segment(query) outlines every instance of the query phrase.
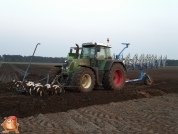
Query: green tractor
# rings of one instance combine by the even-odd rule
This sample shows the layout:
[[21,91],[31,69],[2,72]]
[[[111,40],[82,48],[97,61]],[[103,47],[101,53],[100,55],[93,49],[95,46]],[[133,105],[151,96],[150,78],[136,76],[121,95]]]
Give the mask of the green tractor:
[[[49,80],[50,84],[54,84],[56,83],[58,84],[65,89],[66,88],[70,88],[74,89],[79,92],[88,92],[92,91],[95,87],[102,87],[107,90],[119,90],[123,88],[125,83],[126,75],[126,68],[121,60],[113,60],[111,54],[110,50],[111,46],[107,44],[103,43],[94,43],[90,42],[88,43],[83,43],[81,48],[76,43],[76,47],[71,47],[67,57],[67,60],[60,66],[55,66],[55,68],[51,70]],[[75,52],[74,53],[71,51],[75,50]]]

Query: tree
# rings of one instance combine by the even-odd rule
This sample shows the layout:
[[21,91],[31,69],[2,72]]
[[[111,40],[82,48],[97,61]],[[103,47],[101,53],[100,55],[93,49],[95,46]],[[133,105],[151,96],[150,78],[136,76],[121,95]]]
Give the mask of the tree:
[[0,56],[0,61],[3,61],[3,59],[1,55]]

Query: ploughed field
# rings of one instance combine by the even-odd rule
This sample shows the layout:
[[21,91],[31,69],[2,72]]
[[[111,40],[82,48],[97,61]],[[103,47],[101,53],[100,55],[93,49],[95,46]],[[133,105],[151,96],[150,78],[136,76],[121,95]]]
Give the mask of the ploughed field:
[[[178,94],[165,94],[165,95],[157,97],[130,100],[122,102],[112,102],[107,104],[99,105],[94,105],[82,108],[69,110],[66,112],[49,113],[45,114],[40,114],[33,116],[22,118],[18,118],[18,123],[20,124],[19,129],[20,133],[27,134],[37,134],[41,133],[48,134],[83,134],[87,133],[92,134],[178,134],[178,102],[177,104],[178,98]],[[3,118],[0,118],[0,122],[3,122]],[[0,127],[0,131],[4,131],[2,127]]]
[[[28,65],[14,64],[2,64],[0,71],[0,121],[3,121],[2,117],[13,115],[17,116],[22,127],[21,132],[30,132],[38,133],[43,131],[47,133],[86,133],[103,133],[116,132],[131,133],[135,132],[140,133],[146,132],[153,133],[157,132],[162,133],[166,132],[169,133],[178,133],[178,116],[174,113],[178,111],[178,106],[176,102],[178,101],[178,67],[169,67],[157,69],[144,69],[152,78],[154,81],[153,85],[149,86],[144,85],[142,82],[132,83],[126,83],[124,89],[121,91],[113,91],[96,89],[89,93],[79,93],[68,91],[65,93],[58,95],[43,97],[33,95],[29,96],[20,93],[8,91],[6,82],[16,79],[22,80],[25,71]],[[49,71],[54,66],[50,65],[36,65],[32,64],[29,69],[27,77],[27,80],[37,81],[45,77]],[[138,78],[138,70],[137,70],[127,72],[127,78]],[[161,96],[159,97],[153,97],[155,96]],[[167,94],[172,93],[174,94]],[[107,105],[100,105],[105,104]]]
[[[24,95],[20,93],[15,92],[7,91],[8,85],[5,83],[11,81],[14,79],[18,80],[22,80],[24,72],[26,71],[27,65],[17,64],[2,64],[0,71],[0,107],[1,105],[0,114],[2,116],[6,116],[10,114],[13,114],[19,117],[23,117],[30,116],[36,114],[42,113],[57,112],[63,112],[72,109],[94,105],[104,104],[112,102],[124,101],[127,100],[154,96],[158,95],[162,95],[166,93],[178,93],[178,67],[169,67],[157,69],[153,69],[145,70],[152,78],[154,82],[152,86],[145,86],[142,82],[130,83],[125,83],[125,88],[121,91],[116,91],[102,90],[96,89],[89,93],[79,93],[68,91],[65,93],[58,95],[43,97],[37,96],[31,95],[33,96]],[[32,64],[29,69],[26,79],[36,81],[43,79],[54,65],[36,65]],[[138,69],[133,71],[128,71],[127,78],[138,78]],[[44,81],[40,81],[45,84],[45,79]]]

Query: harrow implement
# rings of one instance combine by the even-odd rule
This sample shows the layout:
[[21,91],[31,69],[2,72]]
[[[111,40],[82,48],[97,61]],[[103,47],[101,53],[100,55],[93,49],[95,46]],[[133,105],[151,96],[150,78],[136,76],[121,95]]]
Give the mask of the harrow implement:
[[145,69],[152,68],[150,69],[156,68],[165,67],[166,65],[167,56],[164,56],[162,59],[162,55],[158,58],[157,59],[157,55],[155,55],[147,54],[146,56],[143,54],[140,55],[140,57],[138,57],[138,54],[135,54],[133,58],[131,60],[130,52],[124,59],[123,56],[118,60],[122,60],[125,65],[126,66],[128,70],[134,70],[138,68]]
[[126,83],[131,82],[142,81],[147,85],[151,85],[153,81],[152,80],[150,76],[145,72],[144,73],[143,69],[151,69],[156,68],[165,67],[166,65],[167,56],[164,56],[162,59],[162,55],[158,58],[157,59],[157,55],[146,54],[148,55],[141,54],[139,58],[138,55],[139,54],[135,54],[132,59],[130,53],[124,58],[122,53],[124,49],[129,48],[127,47],[131,44],[127,43],[123,43],[122,44],[127,46],[125,47],[124,48],[119,54],[115,56],[114,54],[113,58],[116,60],[120,60],[123,61],[124,64],[127,70],[133,70],[138,69],[139,71],[139,77],[136,79],[128,80],[128,79],[125,81]]
[[[46,84],[50,83],[49,82],[49,74],[47,74],[47,76],[39,80],[34,82],[34,85],[41,82],[42,81],[46,79]],[[23,84],[24,81],[22,81],[22,84],[18,87],[17,92],[23,93],[27,91],[23,89],[25,88],[23,87],[24,85],[23,86],[24,82]],[[26,81],[26,83],[27,83],[27,82]]]

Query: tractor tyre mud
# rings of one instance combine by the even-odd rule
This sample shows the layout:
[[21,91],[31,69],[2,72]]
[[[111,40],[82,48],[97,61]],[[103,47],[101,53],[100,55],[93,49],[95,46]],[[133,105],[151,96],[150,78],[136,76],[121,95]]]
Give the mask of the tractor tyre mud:
[[[153,83],[153,81],[151,77],[150,78],[149,80],[148,76],[146,75],[143,79],[144,84],[147,85],[152,85]],[[152,80],[150,82],[150,79]]]
[[73,88],[77,90],[75,91],[82,92],[88,92],[92,91],[95,85],[95,76],[92,70],[88,68],[84,67],[81,67],[77,69],[74,73],[72,79],[72,85],[75,87]]
[[49,74],[49,83],[52,83],[54,79],[56,76],[57,75],[61,73],[62,71],[61,67],[55,67],[53,68],[52,68]]
[[126,73],[126,72],[122,64],[118,63],[114,63],[109,71],[106,71],[103,78],[103,83],[104,89],[109,90],[119,90],[123,89],[124,85],[125,85]]

